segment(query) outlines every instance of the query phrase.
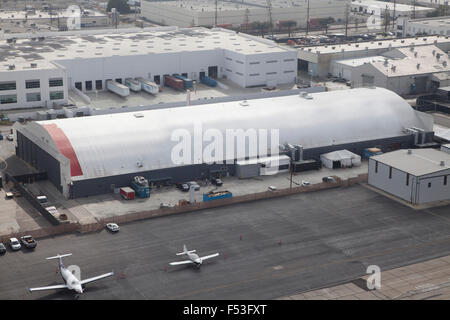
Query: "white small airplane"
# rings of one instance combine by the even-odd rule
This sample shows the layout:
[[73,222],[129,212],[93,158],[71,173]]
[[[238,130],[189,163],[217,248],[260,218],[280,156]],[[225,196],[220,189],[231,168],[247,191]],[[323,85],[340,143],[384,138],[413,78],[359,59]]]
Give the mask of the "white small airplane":
[[72,254],[68,254],[58,255],[46,258],[48,260],[55,259],[59,259],[59,270],[62,277],[65,283],[65,284],[42,287],[32,288],[27,289],[31,292],[37,291],[60,289],[66,289],[73,290],[79,294],[83,293],[83,285],[95,281],[114,275],[115,273],[111,272],[94,277],[83,280],[79,279],[69,270],[65,268],[62,262],[63,257],[71,256]]
[[183,252],[175,254],[179,256],[181,255],[185,255],[187,256],[189,260],[185,260],[176,262],[171,262],[170,265],[171,265],[194,264],[196,267],[200,267],[202,265],[203,261],[212,258],[219,256],[219,253],[216,253],[202,257],[200,257],[196,254],[196,250],[187,250],[186,245],[184,245],[183,248]]

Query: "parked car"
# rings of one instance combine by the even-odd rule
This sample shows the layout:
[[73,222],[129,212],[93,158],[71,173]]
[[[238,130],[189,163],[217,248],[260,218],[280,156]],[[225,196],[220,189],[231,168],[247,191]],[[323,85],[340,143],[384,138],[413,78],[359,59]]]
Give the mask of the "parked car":
[[302,181],[301,186],[307,186],[311,185],[311,183],[307,181]]
[[211,181],[212,184],[217,186],[221,186],[223,185],[223,181],[221,179],[217,178],[212,178]]
[[21,245],[17,238],[10,238],[9,243],[10,246],[12,250],[16,251],[21,249]]
[[335,178],[334,178],[330,176],[326,176],[328,177],[323,177],[322,180],[324,182],[334,182],[332,183],[336,182]]
[[182,191],[185,192],[189,191],[189,185],[186,183],[180,183],[176,184],[176,187]]
[[119,226],[115,223],[107,223],[105,227],[106,227],[106,229],[112,232],[118,232],[120,230]]
[[0,242],[0,255],[2,255],[6,253],[6,248],[4,244]]
[[197,191],[201,190],[200,189],[200,186],[196,183],[198,182],[192,181],[191,181],[187,183],[189,186],[190,188],[190,186],[194,186],[194,190]]
[[6,137],[7,140],[9,141],[13,141],[14,137],[13,134],[8,134]]
[[160,203],[160,208],[174,208],[175,206],[174,204],[166,203]]
[[277,189],[277,187],[275,186],[270,186],[269,185],[268,190],[272,191],[276,191]]
[[33,238],[31,235],[25,235],[27,236],[22,236],[20,239],[22,244],[28,249],[32,249],[36,248],[37,244],[37,243]]

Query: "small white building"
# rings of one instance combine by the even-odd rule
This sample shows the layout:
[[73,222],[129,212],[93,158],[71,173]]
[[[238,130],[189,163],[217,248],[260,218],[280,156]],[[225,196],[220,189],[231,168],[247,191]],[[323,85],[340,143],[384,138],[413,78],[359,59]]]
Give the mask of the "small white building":
[[358,155],[351,152],[347,150],[339,150],[321,155],[320,158],[323,166],[330,169],[344,168],[346,167],[361,166],[361,157]]
[[416,205],[432,202],[450,200],[450,154],[434,149],[415,149],[413,150],[398,150],[369,158],[368,177],[368,184]]

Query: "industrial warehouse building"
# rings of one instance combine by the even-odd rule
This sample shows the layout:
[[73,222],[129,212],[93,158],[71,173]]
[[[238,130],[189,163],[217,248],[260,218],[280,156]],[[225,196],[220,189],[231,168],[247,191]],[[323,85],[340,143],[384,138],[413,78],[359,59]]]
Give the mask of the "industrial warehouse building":
[[[79,197],[112,192],[115,188],[129,185],[132,178],[137,175],[146,177],[150,183],[158,184],[205,179],[215,175],[235,175],[238,160],[244,166],[252,163],[242,163],[241,160],[249,160],[260,157],[269,165],[275,161],[266,157],[278,157],[279,145],[289,144],[302,146],[301,159],[320,159],[321,154],[343,149],[361,155],[365,148],[376,146],[385,151],[411,147],[428,142],[433,136],[433,121],[431,116],[416,111],[403,99],[391,91],[380,88],[362,88],[309,94],[291,95],[242,101],[237,101],[135,112],[21,123],[15,123],[16,143],[16,154],[36,169],[47,172],[48,179],[67,197]],[[253,129],[264,135],[257,141],[245,138],[245,152],[237,157],[234,147],[234,137],[223,139],[213,156],[209,148],[211,131],[226,137],[228,130],[240,130],[246,134]],[[185,148],[188,161],[176,162],[173,157],[180,154],[178,136],[173,134],[180,132],[188,136],[185,141],[191,141],[190,137],[203,138],[203,144],[191,143]],[[289,168],[283,162],[278,169],[285,170]],[[259,150],[249,150],[257,145]]]
[[392,17],[395,13],[395,17],[425,17],[436,10],[435,8],[424,7],[417,5],[411,5],[414,0],[409,5],[398,3],[394,4],[393,2],[378,1],[372,0],[352,0],[351,7],[352,11],[366,14],[375,15],[379,15],[384,16],[386,11]]
[[397,29],[396,32],[398,37],[421,35],[450,35],[450,16],[442,16],[440,17],[427,18],[419,19],[414,19],[400,18],[396,21],[396,25]]
[[450,85],[450,60],[447,54],[433,45],[404,48],[398,48],[382,54],[385,58],[384,61],[377,60],[361,64],[357,67],[353,68],[351,75],[352,87],[378,86],[387,88],[401,95],[416,94],[420,94],[430,92],[434,92],[440,87],[445,87]]
[[318,77],[325,77],[331,72],[332,62],[338,60],[344,60],[378,56],[394,49],[433,45],[437,47],[441,50],[447,53],[450,49],[450,38],[447,36],[438,36],[433,36],[409,38],[400,39],[378,40],[350,43],[335,45],[324,45],[308,47],[302,47],[298,48],[298,61],[300,70],[308,71],[311,76]]
[[114,80],[123,84],[125,78],[141,77],[163,85],[164,75],[180,74],[197,81],[203,75],[221,79],[225,77],[240,86],[245,87],[294,83],[297,78],[297,50],[279,46],[269,40],[223,29],[162,27],[138,29],[73,31],[43,34],[39,36],[34,34],[10,35],[0,44],[0,109],[7,109],[41,107],[50,107],[68,103],[68,91],[75,88],[84,92],[106,89],[106,80]]
[[[159,24],[168,25],[175,25],[181,27],[206,26],[226,26],[241,27],[241,31],[247,29],[247,25],[255,22],[264,23],[269,21],[269,13],[266,0],[218,1],[217,10],[217,24],[215,23],[216,15],[216,11],[215,0],[191,0],[173,1],[143,0],[141,3],[141,15],[149,20]],[[302,0],[293,0],[289,1],[281,0],[271,0],[271,14],[274,27],[281,21],[294,21],[298,27],[306,27],[307,15],[308,1]],[[342,22],[346,14],[346,7],[350,2],[350,0],[314,0],[309,2],[309,15],[310,19],[316,19],[333,17],[337,22]]]
[[413,150],[399,150],[371,157],[369,161],[368,183],[373,186],[396,196],[413,204],[418,205],[430,202],[450,200],[450,154],[434,149],[415,149]]

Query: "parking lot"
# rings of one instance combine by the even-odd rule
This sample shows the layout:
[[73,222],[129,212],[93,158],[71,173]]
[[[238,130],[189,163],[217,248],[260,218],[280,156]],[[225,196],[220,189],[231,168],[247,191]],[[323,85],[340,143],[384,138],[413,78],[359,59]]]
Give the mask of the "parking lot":
[[[68,291],[27,293],[26,288],[61,283],[61,277],[56,271],[56,263],[44,259],[57,253],[74,253],[65,260],[66,265],[76,264],[81,267],[83,278],[114,270],[116,277],[88,285],[80,299],[274,299],[321,287],[345,283],[364,275],[368,265],[377,264],[382,271],[450,254],[450,211],[448,206],[423,210],[414,210],[360,186],[354,186],[261,201],[153,219],[122,225],[120,233],[112,234],[105,231],[84,235],[72,234],[40,240],[35,251],[8,252],[0,258],[0,299],[73,299],[74,295]],[[169,267],[168,263],[180,259],[174,254],[182,249],[183,244],[203,255],[219,252],[219,258],[206,262],[199,270],[188,266]]]

